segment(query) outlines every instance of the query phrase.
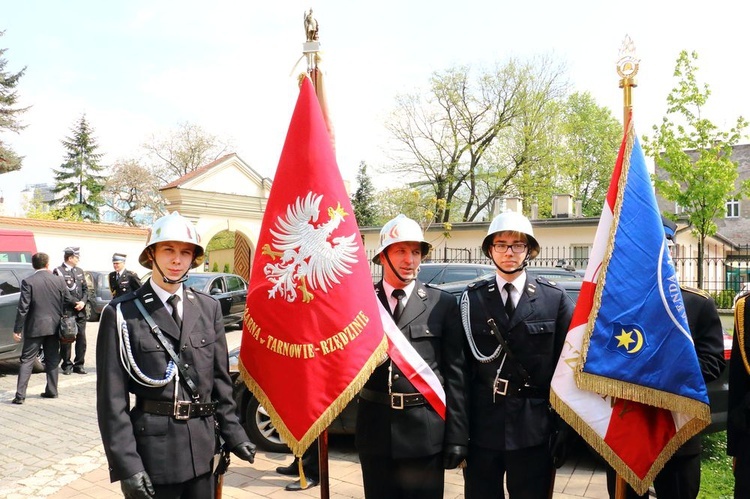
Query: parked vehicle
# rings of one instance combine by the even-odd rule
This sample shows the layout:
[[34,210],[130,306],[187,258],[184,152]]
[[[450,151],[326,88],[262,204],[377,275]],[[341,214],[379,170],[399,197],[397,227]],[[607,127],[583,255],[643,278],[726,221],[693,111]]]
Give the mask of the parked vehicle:
[[109,273],[112,271],[91,271],[85,270],[84,275],[88,288],[88,299],[85,306],[86,321],[95,322],[99,320],[103,309],[112,299],[112,294],[109,285]]
[[[20,294],[21,281],[35,272],[30,263],[13,262],[15,263],[0,262],[0,360],[20,360],[23,342],[14,342],[13,331]],[[40,372],[44,368],[41,358],[34,363],[34,372]]]
[[224,325],[229,326],[241,323],[245,308],[247,299],[248,287],[247,282],[239,275],[227,273],[190,273],[184,285],[209,294],[220,302],[224,319]]
[[575,271],[571,271],[557,267],[537,267],[529,266],[526,270],[528,275],[535,277],[544,277],[552,281],[557,282],[565,280],[581,280],[582,276],[578,275]]
[[418,275],[418,279],[425,284],[437,285],[459,281],[471,280],[496,271],[494,265],[465,263],[432,263],[428,262],[420,265]]
[[0,262],[15,262],[30,263],[32,255],[37,252],[34,235],[31,231],[7,229],[0,229]]

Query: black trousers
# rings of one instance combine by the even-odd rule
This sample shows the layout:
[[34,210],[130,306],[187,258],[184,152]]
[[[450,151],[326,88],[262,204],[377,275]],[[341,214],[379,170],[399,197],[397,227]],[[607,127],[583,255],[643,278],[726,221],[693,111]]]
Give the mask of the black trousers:
[[362,471],[365,499],[443,499],[444,475],[442,452],[431,456],[405,459],[394,459],[386,456],[359,454]]
[[505,499],[504,482],[507,482],[507,487],[510,499],[547,499],[555,470],[552,464],[548,445],[541,445],[513,451],[492,450],[470,445],[467,460],[467,466],[464,470],[465,499]]
[[[673,456],[665,465],[663,469],[659,472],[654,481],[654,488],[658,499],[695,499],[699,494],[701,473],[700,460],[700,454],[681,456]],[[607,484],[608,494],[611,499],[615,498],[616,474],[612,468],[607,465]],[[648,493],[640,496],[628,485],[626,489],[626,499],[648,499]],[[750,497],[749,494],[741,497]]]
[[41,349],[43,349],[45,360],[46,385],[45,392],[54,396],[58,395],[58,377],[59,371],[58,367],[59,359],[58,353],[60,345],[57,335],[49,335],[41,337],[24,337],[23,341],[17,385],[16,398],[25,399],[27,387],[32,373],[34,363]]
[[735,485],[734,488],[734,499],[745,499],[750,497],[750,448],[741,448],[739,454],[735,456],[736,460],[734,472]]
[[158,499],[212,499],[215,495],[215,478],[212,472],[199,476],[189,481],[177,484],[164,484],[160,485],[154,484],[154,488],[156,493],[155,498]]
[[[78,330],[75,342],[73,343],[61,343],[60,346],[61,367],[64,369],[75,366],[78,367],[83,367],[86,350],[86,336],[85,331],[86,325],[86,321],[85,317],[77,317],[76,321]],[[75,345],[75,358],[72,363],[71,360],[72,346]]]

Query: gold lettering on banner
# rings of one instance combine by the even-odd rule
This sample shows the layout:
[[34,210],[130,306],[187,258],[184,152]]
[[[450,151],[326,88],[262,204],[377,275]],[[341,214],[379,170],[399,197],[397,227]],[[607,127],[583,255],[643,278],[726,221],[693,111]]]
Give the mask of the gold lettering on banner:
[[357,338],[369,322],[369,317],[361,311],[340,331],[319,341],[317,346],[313,343],[294,343],[283,340],[263,331],[258,323],[246,312],[244,321],[246,336],[255,340],[270,351],[283,356],[296,359],[312,359],[318,354],[327,355],[334,352],[345,350],[348,344]]

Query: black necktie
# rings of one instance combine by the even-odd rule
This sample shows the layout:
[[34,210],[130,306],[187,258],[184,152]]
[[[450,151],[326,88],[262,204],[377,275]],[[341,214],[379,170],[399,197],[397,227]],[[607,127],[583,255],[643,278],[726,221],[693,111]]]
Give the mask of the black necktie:
[[402,300],[406,295],[405,291],[402,289],[393,289],[391,296],[396,299],[397,303],[393,313],[394,322],[398,323],[398,321],[403,312],[404,308],[404,304]]
[[172,317],[180,330],[181,330],[182,326],[182,320],[179,314],[178,308],[178,304],[181,298],[177,295],[173,295],[168,298],[167,302],[172,308]]
[[506,291],[507,297],[505,301],[505,311],[509,319],[512,318],[515,308],[513,302],[511,292],[514,286],[510,283],[506,283],[504,286],[504,290]]

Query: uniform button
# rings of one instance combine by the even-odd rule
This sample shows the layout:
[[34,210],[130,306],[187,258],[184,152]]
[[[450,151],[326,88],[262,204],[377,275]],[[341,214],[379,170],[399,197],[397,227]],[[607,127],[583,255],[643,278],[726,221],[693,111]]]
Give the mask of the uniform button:
[[185,363],[187,364],[184,364],[184,368],[189,368],[189,364]]
[[182,351],[185,351],[187,347],[187,345],[183,345],[182,347]]
[[396,380],[400,378],[400,375],[396,374],[393,377],[394,380]]
[[202,338],[201,343],[205,343],[205,339],[203,339]]
[[159,345],[157,345],[156,348],[159,349],[162,347]]

